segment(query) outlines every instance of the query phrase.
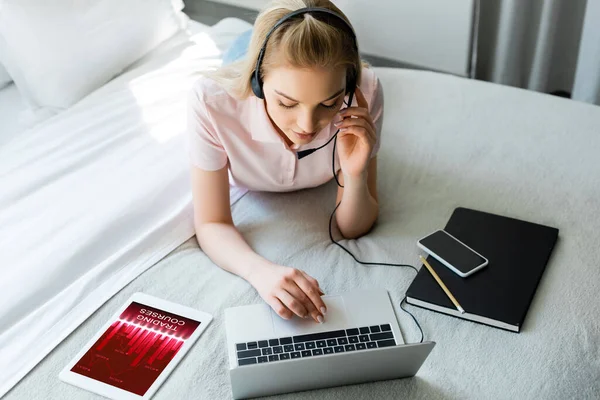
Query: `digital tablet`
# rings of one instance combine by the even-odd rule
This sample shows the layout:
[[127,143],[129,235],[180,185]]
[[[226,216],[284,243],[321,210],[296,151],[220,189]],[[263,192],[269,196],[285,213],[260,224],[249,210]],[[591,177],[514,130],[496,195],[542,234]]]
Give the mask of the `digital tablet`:
[[212,315],[142,293],[135,293],[113,316],[60,373],[59,378],[65,382],[115,400],[130,400],[149,399],[156,391],[206,328],[212,319]]

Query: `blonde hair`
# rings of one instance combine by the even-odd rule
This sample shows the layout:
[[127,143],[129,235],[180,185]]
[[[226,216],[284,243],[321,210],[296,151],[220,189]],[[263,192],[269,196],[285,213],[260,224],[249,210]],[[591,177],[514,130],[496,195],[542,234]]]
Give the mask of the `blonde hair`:
[[[278,27],[269,38],[262,61],[260,75],[263,80],[270,69],[285,64],[300,68],[310,68],[314,67],[333,68],[343,65],[347,67],[347,73],[353,74],[357,84],[360,80],[362,67],[369,65],[361,60],[353,38],[346,25],[334,17],[315,13],[315,15],[305,14],[289,20]],[[346,16],[330,0],[274,0],[259,14],[256,20],[247,52],[245,58],[204,74],[218,83],[233,96],[239,99],[244,99],[253,94],[250,83],[260,51],[268,33],[277,22],[291,12],[306,7],[317,7],[330,9],[338,14],[350,25]]]

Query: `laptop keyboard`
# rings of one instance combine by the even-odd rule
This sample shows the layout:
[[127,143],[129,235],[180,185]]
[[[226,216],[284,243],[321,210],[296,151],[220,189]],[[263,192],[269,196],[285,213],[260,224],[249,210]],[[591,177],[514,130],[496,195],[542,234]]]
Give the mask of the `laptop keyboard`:
[[312,357],[345,352],[358,351],[392,346],[396,345],[393,333],[389,324],[324,332],[279,338],[236,344],[237,356],[239,366],[270,362],[274,362],[307,357]]

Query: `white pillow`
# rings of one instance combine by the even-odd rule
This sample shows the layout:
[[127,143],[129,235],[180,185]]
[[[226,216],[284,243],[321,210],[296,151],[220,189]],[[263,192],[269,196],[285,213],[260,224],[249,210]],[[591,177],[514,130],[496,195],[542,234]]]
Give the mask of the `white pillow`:
[[32,108],[28,112],[29,125],[69,107],[116,76],[124,69],[180,30],[186,28],[187,18],[181,11],[184,3],[180,0],[0,0],[0,62],[4,64],[24,98]]
[[12,79],[1,63],[0,66],[0,88],[2,88],[7,85],[12,81]]

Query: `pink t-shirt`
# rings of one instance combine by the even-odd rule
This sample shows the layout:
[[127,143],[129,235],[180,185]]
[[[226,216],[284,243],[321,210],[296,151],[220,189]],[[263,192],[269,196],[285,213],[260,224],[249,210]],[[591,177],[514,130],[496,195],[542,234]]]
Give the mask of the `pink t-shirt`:
[[[318,186],[333,179],[332,166],[333,141],[323,148],[301,159],[297,159],[297,151],[318,147],[328,141],[337,130],[333,123],[321,130],[312,142],[294,149],[288,146],[273,126],[268,116],[264,101],[252,95],[246,99],[239,100],[231,96],[216,82],[208,78],[201,78],[194,86],[190,94],[187,139],[188,150],[191,163],[198,168],[209,171],[216,171],[228,165],[230,184],[255,191],[283,192]],[[373,158],[379,150],[381,129],[383,118],[383,92],[379,81],[371,69],[363,68],[360,87],[369,105],[369,110],[377,129],[377,141],[372,154]],[[339,160],[336,153],[335,168],[339,172]],[[352,105],[356,105],[355,98]]]

